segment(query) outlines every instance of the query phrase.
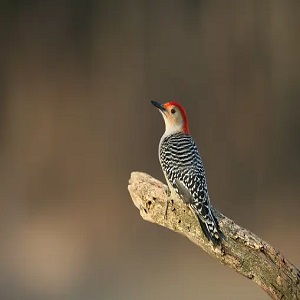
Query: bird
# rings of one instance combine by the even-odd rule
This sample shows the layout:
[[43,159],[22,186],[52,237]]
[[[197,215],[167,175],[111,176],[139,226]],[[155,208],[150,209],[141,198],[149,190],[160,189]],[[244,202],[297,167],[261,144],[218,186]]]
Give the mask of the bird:
[[185,110],[179,103],[172,101],[162,104],[151,99],[151,102],[159,111],[162,115],[165,123],[165,131],[160,140],[158,151],[160,164],[168,186],[168,192],[170,197],[182,200],[194,213],[206,238],[211,241],[214,247],[221,245],[223,234],[220,230],[217,219],[213,213],[208,192],[207,183],[204,166],[196,145],[189,131],[188,122]]

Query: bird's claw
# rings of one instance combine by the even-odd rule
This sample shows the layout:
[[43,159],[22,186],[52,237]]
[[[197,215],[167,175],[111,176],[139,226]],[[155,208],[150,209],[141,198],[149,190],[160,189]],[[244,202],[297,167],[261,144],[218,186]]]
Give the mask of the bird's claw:
[[167,214],[169,203],[169,199],[167,199],[164,212],[164,220],[167,220]]
[[164,213],[164,220],[167,220],[167,214],[170,200],[171,192],[170,188],[167,186],[165,186],[165,194],[167,195],[167,199],[165,208]]
[[171,197],[171,191],[169,187],[167,186],[164,187],[165,193],[169,199],[170,195]]

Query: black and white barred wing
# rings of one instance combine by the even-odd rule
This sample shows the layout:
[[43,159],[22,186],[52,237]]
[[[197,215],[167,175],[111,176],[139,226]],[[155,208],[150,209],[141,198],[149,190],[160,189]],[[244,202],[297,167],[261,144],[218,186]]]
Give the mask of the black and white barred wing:
[[[189,181],[183,178],[180,180],[179,178],[175,179],[175,188],[178,193],[179,197],[190,207],[197,217],[200,225],[207,239],[212,241],[214,245],[220,244],[221,234],[219,228],[218,223],[211,210],[208,194],[204,190],[202,186],[201,181],[203,180],[201,175],[199,176],[197,182],[199,183],[194,183],[194,187],[189,186]],[[189,173],[195,178],[198,176],[191,170]]]

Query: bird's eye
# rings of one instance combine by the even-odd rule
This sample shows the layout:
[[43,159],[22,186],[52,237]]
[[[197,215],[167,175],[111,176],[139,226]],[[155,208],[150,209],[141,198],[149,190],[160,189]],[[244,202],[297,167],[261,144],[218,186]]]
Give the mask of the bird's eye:
[[175,108],[171,109],[171,113],[173,114],[177,111],[174,109]]

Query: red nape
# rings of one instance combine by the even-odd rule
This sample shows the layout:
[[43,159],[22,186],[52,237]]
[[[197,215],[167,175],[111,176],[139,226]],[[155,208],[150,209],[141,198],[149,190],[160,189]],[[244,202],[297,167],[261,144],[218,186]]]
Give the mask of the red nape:
[[190,134],[188,126],[188,123],[185,110],[184,109],[180,104],[174,101],[171,101],[166,103],[165,102],[164,107],[167,108],[171,106],[174,106],[178,108],[180,111],[183,118],[184,124],[182,129],[183,133]]

